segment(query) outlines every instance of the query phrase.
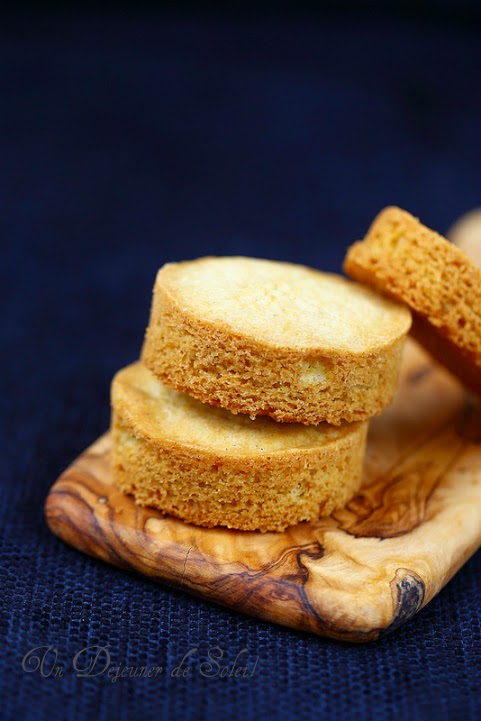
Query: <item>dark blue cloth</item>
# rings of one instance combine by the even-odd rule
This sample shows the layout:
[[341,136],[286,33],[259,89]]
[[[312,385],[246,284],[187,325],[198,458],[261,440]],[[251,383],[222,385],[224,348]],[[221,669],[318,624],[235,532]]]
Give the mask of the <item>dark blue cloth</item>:
[[[148,315],[155,272],[166,261],[211,254],[240,254],[285,259],[339,272],[346,246],[362,235],[376,212],[389,203],[399,204],[442,232],[462,213],[481,203],[481,36],[467,5],[459,18],[446,2],[439,17],[370,16],[367,2],[363,10],[341,15],[288,10],[231,15],[190,11],[115,10],[5,15],[0,28],[0,296],[2,300],[2,361],[0,407],[5,441],[1,453],[0,538],[0,601],[1,605],[0,716],[7,720],[164,719],[297,719],[480,719],[481,557],[476,554],[432,603],[407,625],[381,642],[359,647],[321,639],[224,610],[93,560],[59,542],[45,527],[42,505],[52,483],[68,463],[109,426],[109,383],[115,371],[138,356]],[[114,667],[164,667],[152,678],[77,677],[71,663],[84,647],[108,645]],[[201,665],[216,646],[231,665],[239,651],[253,675],[238,678],[203,675]],[[51,646],[43,668],[48,675],[56,648],[63,675],[42,677],[30,652],[37,646]],[[170,675],[188,651],[197,648],[185,661],[189,675]],[[88,661],[80,654],[77,668]]]

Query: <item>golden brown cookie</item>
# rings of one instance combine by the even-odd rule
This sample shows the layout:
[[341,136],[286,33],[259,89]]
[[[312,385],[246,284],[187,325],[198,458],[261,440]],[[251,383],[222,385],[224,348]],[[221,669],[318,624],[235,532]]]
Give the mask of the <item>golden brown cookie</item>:
[[462,251],[435,232],[426,227],[410,214],[398,208],[390,207],[382,211],[372,224],[364,240],[356,243],[349,249],[343,268],[351,277],[407,305],[413,312],[412,334],[432,355],[475,391],[481,392],[481,272]]
[[280,531],[303,520],[314,520],[345,504],[358,489],[361,481],[367,423],[346,423],[338,427],[327,425],[280,424],[269,418],[251,419],[244,415],[235,415],[226,410],[203,404],[187,395],[167,388],[139,362],[122,370],[114,377],[112,385],[112,466],[116,485],[124,492],[132,494],[140,505],[152,506],[192,523],[208,527],[220,525],[243,530]]
[[159,271],[154,288],[151,316],[142,352],[142,361],[164,383],[207,403],[252,416],[267,415],[279,421],[315,424],[324,421],[335,424],[347,421],[365,420],[381,411],[393,398],[396,388],[403,343],[412,321],[408,309],[341,277],[293,264],[240,257],[223,257],[168,264]]

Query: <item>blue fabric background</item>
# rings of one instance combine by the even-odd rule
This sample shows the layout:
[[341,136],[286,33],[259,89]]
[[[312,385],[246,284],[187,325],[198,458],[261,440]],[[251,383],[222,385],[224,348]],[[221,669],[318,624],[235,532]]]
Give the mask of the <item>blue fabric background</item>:
[[[119,571],[70,549],[50,534],[43,520],[43,502],[52,483],[68,463],[109,426],[109,381],[116,370],[137,357],[147,321],[155,270],[166,261],[210,254],[242,254],[292,260],[339,272],[346,245],[362,235],[376,212],[387,203],[400,204],[442,232],[462,213],[481,203],[481,38],[473,4],[464,3],[462,17],[446,3],[423,19],[387,11],[372,17],[367,3],[351,13],[309,14],[308,10],[236,14],[139,9],[4,15],[0,29],[0,122],[2,361],[0,408],[5,441],[1,456],[0,539],[1,627],[0,680],[1,718],[18,719],[230,719],[375,719],[480,719],[481,558],[478,553],[428,607],[400,631],[380,642],[358,648],[318,638],[245,617]],[[85,646],[107,644],[114,665],[165,667],[155,679],[77,678],[72,657]],[[246,678],[205,677],[199,664],[218,645],[230,663],[241,649],[251,666],[258,657],[254,675]],[[56,647],[64,676],[44,678],[21,661],[30,649],[41,645]],[[186,679],[169,675],[187,652],[196,647]]]

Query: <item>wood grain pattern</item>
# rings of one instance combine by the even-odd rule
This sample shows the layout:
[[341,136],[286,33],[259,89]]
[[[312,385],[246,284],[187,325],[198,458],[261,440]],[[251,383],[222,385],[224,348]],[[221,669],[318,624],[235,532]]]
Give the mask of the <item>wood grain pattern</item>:
[[343,509],[314,523],[302,523],[282,533],[239,532],[221,528],[202,529],[142,507],[113,487],[109,464],[109,434],[94,443],[56,481],[46,501],[46,519],[52,531],[73,547],[124,569],[133,570],[244,613],[325,636],[357,642],[374,640],[397,628],[430,601],[481,544],[481,408],[447,372],[434,364],[411,340],[406,347],[400,386],[396,402],[371,424],[366,457],[364,482],[360,493]]

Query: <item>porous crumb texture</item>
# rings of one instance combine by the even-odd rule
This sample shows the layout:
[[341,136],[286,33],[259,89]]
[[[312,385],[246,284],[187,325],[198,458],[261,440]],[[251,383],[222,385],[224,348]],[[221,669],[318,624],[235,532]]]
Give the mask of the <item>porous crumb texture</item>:
[[154,288],[151,316],[142,351],[142,361],[164,383],[201,401],[254,417],[266,415],[278,421],[312,424],[365,420],[381,411],[393,398],[397,384],[403,344],[411,323],[411,315],[406,308],[341,277],[286,263],[243,258],[205,258],[200,260],[166,265],[159,271]]
[[300,424],[280,424],[269,418],[252,419],[222,409],[203,404],[188,396],[166,387],[138,362],[122,370],[114,378],[112,385],[112,469],[116,486],[122,491],[133,495],[139,505],[150,506],[189,522],[205,527],[224,526],[241,530],[280,531],[301,521],[315,520],[344,505],[360,487],[368,423],[346,423],[336,427],[325,424],[310,427]]
[[382,211],[371,226],[365,239],[352,245],[345,258],[344,269],[351,277],[407,305],[413,312],[412,334],[434,357],[477,393],[481,393],[481,272],[463,252],[440,235],[421,224],[416,218],[399,208],[389,207]]

